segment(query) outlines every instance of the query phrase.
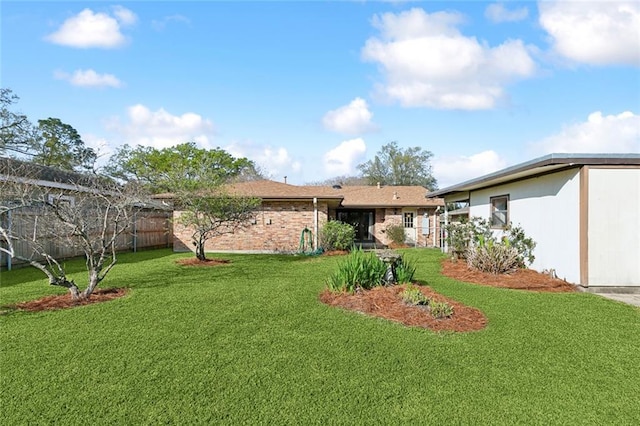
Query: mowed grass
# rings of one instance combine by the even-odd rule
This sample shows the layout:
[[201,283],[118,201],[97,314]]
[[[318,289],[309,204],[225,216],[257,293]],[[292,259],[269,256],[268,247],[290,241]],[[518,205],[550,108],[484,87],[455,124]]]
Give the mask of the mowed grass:
[[[209,268],[180,267],[175,261],[188,255],[159,251],[124,254],[102,287],[130,287],[130,294],[118,300],[66,310],[36,313],[12,312],[0,316],[0,424],[341,424],[640,424],[640,309],[589,294],[547,294],[489,288],[455,281],[439,275],[440,253],[434,250],[408,250],[406,254],[417,262],[416,278],[445,295],[482,310],[488,318],[488,327],[482,331],[462,334],[438,334],[326,306],[317,301],[327,276],[335,270],[340,258],[275,255],[209,255],[231,259],[231,264]],[[0,305],[62,291],[48,286],[38,271],[24,269],[1,273]],[[81,283],[82,260],[67,263]]]

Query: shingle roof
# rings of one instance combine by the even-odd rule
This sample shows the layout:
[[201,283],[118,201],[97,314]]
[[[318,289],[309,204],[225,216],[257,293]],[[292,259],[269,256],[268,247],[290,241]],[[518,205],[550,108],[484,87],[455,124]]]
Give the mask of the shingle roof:
[[443,199],[429,199],[425,197],[427,190],[420,186],[345,186],[341,187],[321,186],[298,186],[267,180],[244,182],[232,185],[230,192],[240,195],[259,197],[263,199],[307,199],[316,197],[322,199],[333,199],[342,200],[342,206],[346,208],[387,207],[427,207],[444,206]]

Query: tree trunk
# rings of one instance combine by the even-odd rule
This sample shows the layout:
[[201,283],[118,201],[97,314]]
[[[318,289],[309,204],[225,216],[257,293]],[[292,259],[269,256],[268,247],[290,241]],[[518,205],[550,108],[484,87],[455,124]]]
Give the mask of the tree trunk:
[[204,242],[202,241],[198,241],[196,244],[196,257],[201,261],[205,261],[206,259],[206,257],[204,247]]
[[80,297],[84,299],[88,299],[91,295],[97,286],[100,280],[99,279],[99,274],[96,270],[93,270],[89,271],[89,282],[87,287],[82,293]]

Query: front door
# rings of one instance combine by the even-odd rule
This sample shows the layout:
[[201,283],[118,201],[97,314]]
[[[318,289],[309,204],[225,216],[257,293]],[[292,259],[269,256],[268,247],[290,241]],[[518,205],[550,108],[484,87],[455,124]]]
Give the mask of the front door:
[[405,232],[405,238],[406,236],[405,242],[408,244],[415,244],[417,235],[416,228],[416,210],[403,210],[403,224]]

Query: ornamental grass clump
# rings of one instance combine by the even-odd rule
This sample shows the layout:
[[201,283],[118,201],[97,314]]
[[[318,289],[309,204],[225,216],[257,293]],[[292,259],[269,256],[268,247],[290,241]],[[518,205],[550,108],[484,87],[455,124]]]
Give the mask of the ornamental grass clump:
[[415,261],[407,259],[403,256],[402,256],[399,261],[397,266],[395,270],[396,274],[397,283],[399,284],[412,283],[413,279],[416,269]]
[[383,280],[386,270],[386,265],[372,252],[366,252],[359,248],[354,248],[349,254],[338,266],[338,271],[328,278],[327,285],[328,289],[333,292],[350,292],[352,293],[358,289],[369,289],[383,284]]

